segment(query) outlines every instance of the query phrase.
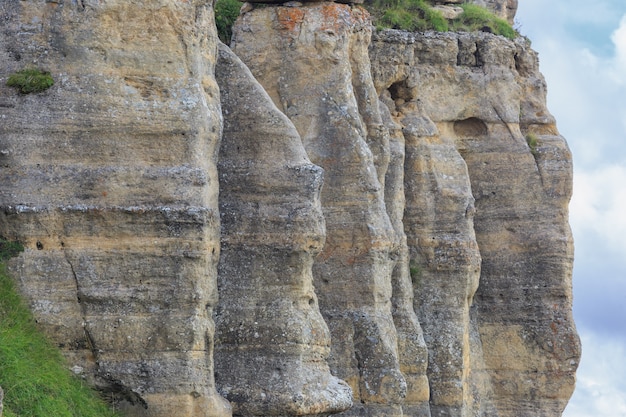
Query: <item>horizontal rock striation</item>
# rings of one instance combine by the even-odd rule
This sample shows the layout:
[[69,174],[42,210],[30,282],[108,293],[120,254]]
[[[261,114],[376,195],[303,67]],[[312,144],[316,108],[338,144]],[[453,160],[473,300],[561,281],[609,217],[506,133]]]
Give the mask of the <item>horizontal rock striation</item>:
[[[489,409],[501,416],[560,415],[574,387],[574,375],[580,351],[571,313],[572,240],[567,221],[567,206],[571,193],[571,156],[545,106],[545,84],[538,70],[537,57],[523,38],[513,42],[487,34],[409,34],[389,30],[377,35],[370,49],[375,83],[398,121],[402,124],[407,144],[406,180],[407,204],[404,222],[410,248],[420,273],[415,300],[430,354],[428,373],[431,386],[431,409],[435,414],[464,415],[472,409],[489,416]],[[526,143],[530,134],[539,139],[537,148]],[[481,280],[476,290],[478,272]]]
[[[44,330],[66,355],[71,366],[99,387],[126,414],[138,416],[230,416],[230,406],[215,392],[212,359],[213,332],[212,311],[217,302],[216,270],[219,253],[218,178],[215,164],[221,125],[219,94],[213,75],[217,42],[210,1],[168,1],[46,2],[33,0],[1,2],[0,56],[3,64],[0,76],[0,146],[1,152],[0,227],[3,237],[22,241],[27,250],[8,264]],[[9,74],[31,65],[50,72],[56,84],[47,91],[24,96],[4,85]]]
[[[327,416],[560,416],[572,392],[580,348],[571,313],[572,240],[567,221],[572,176],[571,155],[545,105],[545,84],[527,39],[509,40],[486,33],[409,33],[391,30],[373,33],[366,10],[343,3],[315,2],[245,8],[233,29],[232,50],[217,41],[211,4],[203,1],[26,1],[1,2],[0,67],[0,237],[22,242],[26,250],[7,264],[42,328],[63,351],[71,367],[130,417]],[[4,85],[11,72],[33,65],[51,73],[55,84],[44,92],[26,95]],[[516,1],[481,2],[511,20]]]

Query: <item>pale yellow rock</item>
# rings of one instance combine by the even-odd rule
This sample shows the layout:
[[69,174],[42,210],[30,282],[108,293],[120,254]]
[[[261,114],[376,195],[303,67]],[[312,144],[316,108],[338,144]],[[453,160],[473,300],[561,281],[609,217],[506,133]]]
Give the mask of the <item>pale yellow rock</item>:
[[[431,412],[449,415],[559,416],[572,393],[580,349],[571,313],[572,240],[567,221],[567,205],[571,192],[571,157],[564,139],[559,135],[545,106],[545,84],[540,74],[535,54],[523,38],[513,42],[487,34],[432,34],[416,35],[388,30],[376,36],[371,48],[374,80],[379,92],[390,95],[386,103],[402,126],[407,143],[406,182],[407,211],[404,222],[410,248],[421,263],[422,279],[416,288],[416,305],[429,349],[429,380],[431,388]],[[536,134],[539,145],[533,150],[526,144],[525,134]],[[476,275],[480,269],[480,283],[472,301]],[[410,143],[422,144],[413,153]],[[475,199],[476,215],[471,200]]]
[[[22,241],[27,250],[9,263],[9,269],[31,306],[39,325],[66,354],[70,366],[84,369],[83,375],[129,416],[174,417],[208,416],[225,417],[231,414],[229,405],[218,395],[214,387],[212,352],[213,329],[212,314],[217,301],[216,277],[219,248],[218,186],[215,159],[221,126],[219,94],[213,75],[217,42],[211,1],[111,1],[103,2],[51,2],[35,1],[1,2],[3,25],[0,43],[3,64],[0,70],[1,114],[0,135],[6,155],[3,159],[0,227],[2,236]],[[9,74],[29,65],[50,71],[55,83],[48,91],[23,96],[4,84]]]
[[[391,255],[399,243],[385,207],[383,184],[390,156],[389,138],[378,109],[378,98],[371,80],[367,49],[371,29],[366,12],[361,9],[330,3],[318,3],[297,7],[282,7],[255,9],[240,18],[234,28],[233,49],[248,66],[275,102],[293,122],[301,136],[309,158],[325,170],[325,180],[321,196],[327,231],[326,243],[313,268],[315,286],[321,309],[331,331],[330,369],[351,385],[355,396],[355,406],[344,414],[357,416],[401,415],[401,405],[406,394],[407,384],[401,372],[398,353],[398,336],[392,313],[392,272],[396,262]],[[417,332],[417,322],[406,321]]]

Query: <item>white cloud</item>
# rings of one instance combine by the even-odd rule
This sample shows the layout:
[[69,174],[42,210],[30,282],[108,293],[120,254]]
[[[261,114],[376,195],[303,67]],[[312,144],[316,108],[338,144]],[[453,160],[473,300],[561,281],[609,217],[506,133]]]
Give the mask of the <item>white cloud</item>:
[[593,171],[576,171],[574,177],[574,194],[570,206],[570,222],[575,235],[583,239],[587,237],[595,241],[601,241],[605,243],[607,249],[616,253],[626,258],[626,216],[624,215],[626,206],[626,166],[616,165],[607,165],[600,167]]
[[626,348],[618,341],[600,337],[591,331],[580,329],[581,338],[583,345],[583,358],[578,372],[577,389],[562,417],[626,417],[626,382],[623,377],[626,373]]
[[615,47],[615,56],[613,66],[613,76],[616,81],[621,84],[626,83],[626,15],[621,19],[619,28],[612,34],[611,39]]

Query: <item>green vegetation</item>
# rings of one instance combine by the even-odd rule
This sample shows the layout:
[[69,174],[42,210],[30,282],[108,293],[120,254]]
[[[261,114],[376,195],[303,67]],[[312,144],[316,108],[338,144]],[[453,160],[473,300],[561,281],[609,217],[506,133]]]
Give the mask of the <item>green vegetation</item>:
[[535,156],[537,155],[538,137],[533,133],[528,133],[526,136],[526,140],[532,154]]
[[[113,417],[117,415],[100,398],[69,371],[60,352],[38,331],[31,313],[17,292],[11,279],[7,276],[4,266],[0,261],[0,380],[4,393],[4,408],[3,417]],[[7,259],[9,253],[17,254],[22,245],[14,246],[3,240],[2,246],[3,260]]]
[[449,27],[448,22],[439,11],[432,9],[425,0],[375,0],[365,6],[370,12],[378,29],[387,28],[399,29],[409,31],[422,31],[433,30],[441,32],[448,31]]
[[49,72],[45,72],[34,68],[26,68],[11,75],[8,79],[6,83],[7,86],[14,87],[18,89],[20,93],[25,94],[41,92],[51,87],[55,83]]
[[23,245],[19,242],[6,240],[5,238],[0,236],[0,262],[6,261],[10,258],[17,256],[20,253],[24,251]]
[[476,31],[484,31],[503,36],[510,39],[516,38],[518,34],[506,20],[497,17],[485,8],[471,4],[462,4],[463,12],[460,17],[452,22],[451,29],[457,31],[465,31],[469,32]]
[[242,3],[237,0],[218,0],[215,5],[215,18],[219,39],[227,45],[229,45],[232,37],[232,27],[239,14]]
[[409,31],[425,31],[429,30],[444,32],[450,30],[464,32],[483,31],[513,39],[517,36],[517,33],[506,20],[497,17],[487,9],[473,4],[462,4],[463,13],[457,18],[449,21],[438,11],[432,8],[426,0],[374,0],[370,2],[366,2],[365,6],[370,12],[378,29],[391,28]]
[[422,275],[422,268],[417,264],[415,260],[411,260],[409,264],[409,270],[411,279],[414,285],[419,287],[421,281]]
[[[487,9],[473,4],[462,4],[463,12],[458,18],[451,20],[446,19],[438,10],[432,8],[427,0],[366,0],[364,6],[370,13],[377,29],[391,28],[416,32],[430,31],[445,32],[450,30],[464,32],[483,31],[501,35],[513,40],[518,34],[506,20],[497,17]],[[219,39],[229,45],[232,37],[232,26],[239,14],[241,3],[237,0],[217,0],[215,7],[215,18]]]

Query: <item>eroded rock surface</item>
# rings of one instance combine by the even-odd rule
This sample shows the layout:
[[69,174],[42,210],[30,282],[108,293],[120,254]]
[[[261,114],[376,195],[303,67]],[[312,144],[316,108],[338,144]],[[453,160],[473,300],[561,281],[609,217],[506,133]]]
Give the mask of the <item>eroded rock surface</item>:
[[325,228],[320,201],[323,171],[309,161],[297,131],[289,119],[279,111],[245,66],[228,47],[221,45],[216,75],[220,87],[224,122],[224,129],[218,164],[220,183],[220,210],[222,222],[222,249],[219,267],[219,286],[220,300],[216,315],[216,379],[220,391],[232,404],[235,415],[255,416],[302,415],[322,416],[346,410],[352,406],[352,393],[346,383],[331,375],[326,361],[330,351],[329,331],[320,313],[313,285],[312,271],[313,259],[322,249],[325,237]]
[[[115,1],[50,2],[32,1],[3,1],[0,5],[0,58],[3,63],[0,77],[1,153],[0,225],[3,237],[23,241],[26,251],[8,264],[43,329],[65,353],[71,365],[107,393],[120,409],[132,416],[230,416],[230,407],[214,389],[212,352],[213,332],[212,312],[217,300],[216,272],[219,253],[218,178],[215,164],[221,124],[219,93],[213,76],[217,42],[211,1]],[[33,65],[51,72],[56,84],[44,93],[23,95],[4,85],[9,73]]]
[[[572,392],[580,348],[571,315],[572,240],[567,223],[567,205],[571,192],[571,155],[545,105],[545,87],[534,53],[524,39],[512,41],[488,34],[411,34],[395,31],[372,34],[367,11],[344,4],[322,2],[249,8],[234,26],[233,52],[221,45],[219,55],[210,3],[200,0],[46,2],[30,1],[1,2],[0,68],[0,237],[23,242],[27,250],[7,265],[43,328],[63,350],[72,366],[131,417],[231,416],[230,405],[216,393],[216,385],[238,416],[455,416],[559,416]],[[4,84],[7,76],[29,64],[51,72],[56,85],[41,94],[21,95]],[[482,2],[497,11],[514,10],[515,1]]]
[[297,7],[276,7],[253,10],[243,15],[234,28],[233,49],[250,68],[275,102],[293,122],[301,136],[309,158],[325,170],[325,181],[321,196],[327,231],[326,243],[313,267],[315,287],[320,301],[320,308],[331,332],[330,370],[350,384],[354,392],[355,405],[347,415],[402,415],[401,405],[407,393],[407,382],[401,371],[403,366],[412,374],[409,388],[411,401],[419,405],[426,400],[427,384],[420,376],[420,364],[425,358],[412,356],[405,365],[401,366],[398,345],[399,335],[403,350],[426,355],[418,324],[403,301],[395,300],[397,319],[402,323],[400,335],[394,324],[392,309],[392,273],[402,250],[402,230],[395,231],[385,206],[383,186],[390,158],[389,134],[380,113],[377,95],[371,80],[367,49],[371,33],[367,12],[362,9],[331,3],[320,3]]
[[[571,314],[572,239],[567,222],[567,206],[571,193],[571,156],[545,106],[545,83],[539,73],[536,56],[525,40],[510,41],[487,34],[435,34],[413,35],[390,30],[376,37],[371,49],[374,78],[378,91],[387,96],[392,115],[403,125],[407,146],[406,180],[407,209],[404,221],[411,253],[415,254],[420,276],[415,299],[430,355],[431,412],[446,415],[465,415],[470,410],[503,416],[560,415],[572,392],[580,349]],[[540,146],[531,150],[524,136],[536,134]],[[469,308],[480,268],[480,283]]]

